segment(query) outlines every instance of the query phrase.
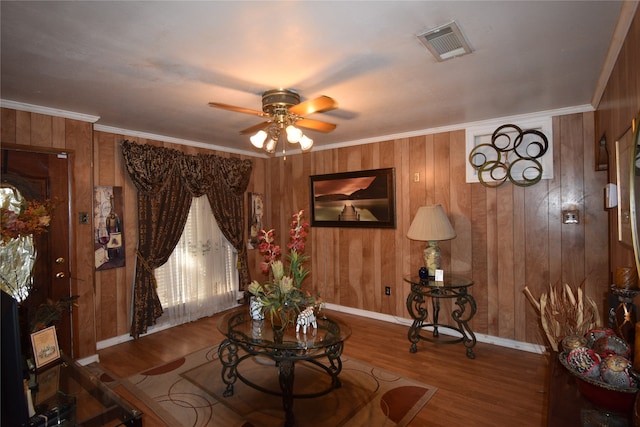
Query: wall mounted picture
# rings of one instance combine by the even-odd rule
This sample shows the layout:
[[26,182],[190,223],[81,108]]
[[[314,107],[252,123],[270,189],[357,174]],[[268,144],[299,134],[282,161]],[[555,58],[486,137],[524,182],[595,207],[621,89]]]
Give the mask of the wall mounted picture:
[[376,228],[395,228],[396,224],[395,215],[395,168],[380,169],[310,176],[311,214],[311,226],[318,227],[353,227]]
[[94,234],[95,266],[96,270],[104,270],[123,267],[125,266],[125,255],[124,232],[122,219],[123,217],[123,196],[122,187],[104,186],[96,186],[94,189]]
[[257,248],[259,241],[259,232],[263,229],[264,205],[264,198],[262,193],[249,193],[248,197],[249,199],[250,212],[249,219],[249,232],[248,249],[252,249]]

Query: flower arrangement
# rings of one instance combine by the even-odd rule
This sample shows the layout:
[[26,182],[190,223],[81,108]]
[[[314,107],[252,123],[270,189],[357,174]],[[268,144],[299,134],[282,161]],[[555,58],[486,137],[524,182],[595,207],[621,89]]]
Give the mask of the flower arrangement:
[[600,317],[597,305],[591,298],[585,295],[585,280],[574,289],[568,284],[549,285],[549,291],[541,294],[539,300],[535,299],[526,285],[523,291],[540,316],[541,326],[553,351],[559,351],[563,338],[574,335],[583,336],[590,330],[600,326]]
[[34,200],[28,202],[27,206],[20,210],[18,213],[7,206],[0,207],[1,223],[1,238],[0,245],[4,245],[11,240],[24,236],[32,235],[36,236],[44,232],[46,232],[51,220],[51,214],[53,207],[50,201],[39,202]]
[[302,290],[302,282],[309,272],[304,266],[304,262],[309,258],[304,253],[308,224],[302,220],[304,210],[300,210],[297,214],[293,215],[290,232],[290,242],[288,246],[290,252],[288,256],[289,264],[288,272],[280,259],[281,253],[281,247],[275,244],[275,231],[272,229],[268,231],[260,230],[259,235],[260,244],[258,248],[264,257],[261,267],[262,272],[271,275],[272,279],[262,283],[254,280],[247,289],[256,299],[260,305],[263,314],[268,314],[272,323],[276,320],[280,322],[283,328],[295,323],[297,315],[308,306],[315,306],[321,303],[320,298]]

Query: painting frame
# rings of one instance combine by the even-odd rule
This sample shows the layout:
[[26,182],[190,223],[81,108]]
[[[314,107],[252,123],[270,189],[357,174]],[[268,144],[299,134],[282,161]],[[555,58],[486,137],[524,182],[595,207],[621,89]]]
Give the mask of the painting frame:
[[259,234],[263,227],[265,208],[265,202],[263,193],[253,192],[249,192],[248,195],[249,210],[248,221],[248,232],[247,249],[256,249],[259,243]]
[[[102,271],[110,269],[121,268],[126,266],[126,251],[124,221],[124,189],[120,186],[98,186],[94,186],[93,199],[93,229],[94,251],[94,262],[96,271]],[[107,225],[106,221],[110,215],[117,224],[117,229],[113,231],[107,229]]]
[[55,326],[51,326],[31,334],[31,342],[32,344],[34,361],[37,369],[39,369],[54,362],[60,358],[60,353]]
[[608,170],[608,166],[609,158],[607,146],[606,135],[603,134],[601,138],[596,142],[595,147],[595,171],[603,171]]
[[382,168],[350,172],[346,172],[309,176],[310,194],[310,218],[312,227],[386,228],[396,228],[395,183],[395,168]]

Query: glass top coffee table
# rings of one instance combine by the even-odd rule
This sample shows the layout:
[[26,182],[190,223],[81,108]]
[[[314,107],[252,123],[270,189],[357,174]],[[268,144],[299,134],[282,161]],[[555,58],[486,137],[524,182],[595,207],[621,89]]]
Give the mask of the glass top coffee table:
[[53,425],[66,426],[101,427],[117,426],[142,427],[142,412],[128,403],[88,370],[63,353],[60,359],[49,366],[38,371],[36,376],[37,386],[32,392],[32,397],[36,413],[28,422],[27,426],[49,426]]
[[[252,320],[247,306],[227,312],[220,320],[217,327],[226,338],[219,347],[218,353],[222,366],[221,377],[226,386],[224,397],[233,395],[235,382],[239,379],[249,386],[265,393],[281,396],[285,413],[285,427],[294,426],[293,398],[311,398],[321,396],[341,386],[338,376],[342,369],[341,357],[344,341],[351,335],[351,329],[341,321],[321,315],[317,317],[317,329],[308,329],[306,333],[297,332],[294,325],[283,331],[273,328],[268,320]],[[258,356],[265,357],[272,360],[278,368],[278,380],[279,390],[269,389],[254,383],[242,375],[241,362]],[[326,389],[306,394],[296,394],[294,390],[294,369],[297,362],[314,364],[330,377],[330,384]]]

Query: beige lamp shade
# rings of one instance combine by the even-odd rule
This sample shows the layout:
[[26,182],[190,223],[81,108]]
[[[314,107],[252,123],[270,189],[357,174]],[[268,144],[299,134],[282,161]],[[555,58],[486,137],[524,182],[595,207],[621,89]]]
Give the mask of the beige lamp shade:
[[407,237],[412,240],[425,241],[436,241],[453,239],[457,235],[441,205],[431,205],[429,206],[423,206],[419,208],[407,233]]

